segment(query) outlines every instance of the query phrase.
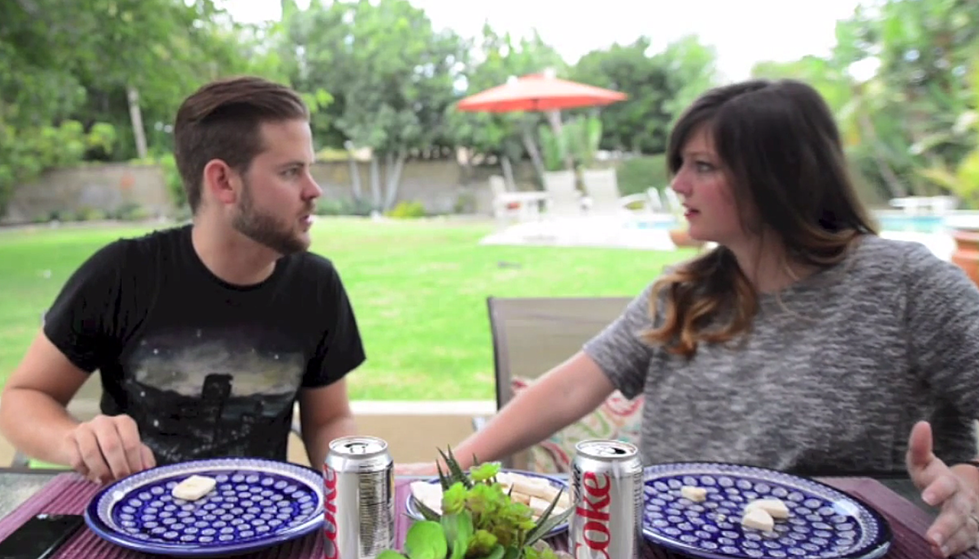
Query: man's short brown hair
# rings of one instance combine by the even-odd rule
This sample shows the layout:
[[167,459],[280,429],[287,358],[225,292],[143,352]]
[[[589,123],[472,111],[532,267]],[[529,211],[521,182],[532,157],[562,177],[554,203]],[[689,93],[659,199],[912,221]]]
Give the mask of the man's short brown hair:
[[184,101],[178,111],[174,128],[175,161],[184,184],[188,204],[195,214],[201,202],[202,177],[204,166],[215,158],[223,161],[238,172],[246,173],[253,159],[263,150],[259,126],[264,122],[275,122],[297,119],[309,120],[309,111],[300,96],[288,87],[257,77],[240,77],[220,80],[203,86]]

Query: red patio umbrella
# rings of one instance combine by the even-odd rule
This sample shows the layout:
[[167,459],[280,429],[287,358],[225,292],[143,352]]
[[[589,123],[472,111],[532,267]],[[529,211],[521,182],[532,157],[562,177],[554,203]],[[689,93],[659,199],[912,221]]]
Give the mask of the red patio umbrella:
[[582,107],[601,106],[625,100],[628,96],[619,92],[561,79],[544,74],[530,74],[463,99],[456,105],[460,111],[485,112],[548,111]]

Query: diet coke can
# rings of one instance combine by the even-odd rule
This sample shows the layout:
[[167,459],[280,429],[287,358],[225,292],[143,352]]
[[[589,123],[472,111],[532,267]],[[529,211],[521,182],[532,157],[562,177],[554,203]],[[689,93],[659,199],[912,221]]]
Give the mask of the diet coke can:
[[394,482],[393,461],[388,451],[388,444],[380,438],[364,436],[351,436],[333,440],[323,466],[325,512],[324,533],[324,559],[373,559],[384,550],[393,548],[395,532],[394,527]]
[[637,447],[624,442],[609,440],[586,440],[576,444],[576,455],[572,464],[572,493],[575,510],[571,517],[569,535],[569,548],[575,559],[631,559],[639,557],[641,534],[643,470]]

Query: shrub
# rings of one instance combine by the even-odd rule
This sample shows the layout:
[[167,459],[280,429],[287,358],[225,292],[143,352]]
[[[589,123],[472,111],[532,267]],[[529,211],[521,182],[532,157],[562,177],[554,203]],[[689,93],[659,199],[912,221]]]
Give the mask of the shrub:
[[669,184],[666,162],[664,153],[657,155],[632,157],[621,162],[617,168],[617,181],[621,196],[643,193],[651,186],[661,190]]
[[373,209],[372,205],[365,200],[324,198],[320,198],[317,203],[317,207],[315,213],[322,216],[339,216],[348,215],[365,216],[370,215]]
[[426,217],[426,212],[424,206],[419,202],[412,202],[404,201],[399,203],[396,207],[388,211],[385,215],[392,218],[397,218],[402,219]]

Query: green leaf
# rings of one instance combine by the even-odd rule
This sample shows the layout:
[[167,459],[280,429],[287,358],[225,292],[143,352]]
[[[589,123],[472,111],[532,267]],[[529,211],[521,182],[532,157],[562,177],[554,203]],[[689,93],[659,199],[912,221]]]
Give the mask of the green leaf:
[[497,544],[493,549],[490,554],[486,555],[485,559],[503,559],[506,549],[501,545]]
[[472,482],[457,462],[452,454],[451,447],[448,450],[448,455],[440,449],[438,449],[451,474],[452,481],[462,482],[466,489],[470,489],[473,485]]
[[439,478],[443,491],[447,490],[451,486],[451,481],[448,476],[445,475],[442,469],[440,464],[436,464],[437,466],[438,474]]
[[460,512],[464,509],[468,495],[468,491],[461,482],[455,482],[449,489],[444,491],[442,499],[442,509],[444,514],[455,514]]
[[445,515],[442,517],[441,524],[447,539],[451,544],[452,553],[450,559],[464,559],[469,547],[469,543],[474,531],[472,517],[469,511],[463,511],[458,514]]
[[570,515],[573,511],[573,508],[569,508],[556,516],[550,517],[561,496],[564,492],[563,488],[555,497],[554,499],[541,515],[536,526],[527,534],[527,545],[531,545],[548,534],[554,527],[564,522]]
[[414,523],[408,531],[405,542],[404,551],[410,559],[445,559],[448,547],[444,532],[440,523],[432,521],[419,521]]
[[498,547],[502,547],[497,537],[492,533],[484,529],[480,529],[475,531],[470,540],[468,546],[469,555],[473,557],[484,557],[494,551]]
[[531,545],[545,537],[557,526],[567,521],[575,509],[570,508],[557,515],[541,521],[538,524],[527,536],[526,545]]
[[396,551],[390,550],[384,550],[378,555],[376,559],[408,559],[407,557]]
[[471,468],[470,475],[474,482],[488,482],[494,479],[500,470],[500,465],[497,463],[486,463],[476,467]]
[[417,509],[426,520],[432,521],[436,521],[436,522],[440,520],[440,515],[419,500],[415,498],[414,502]]

